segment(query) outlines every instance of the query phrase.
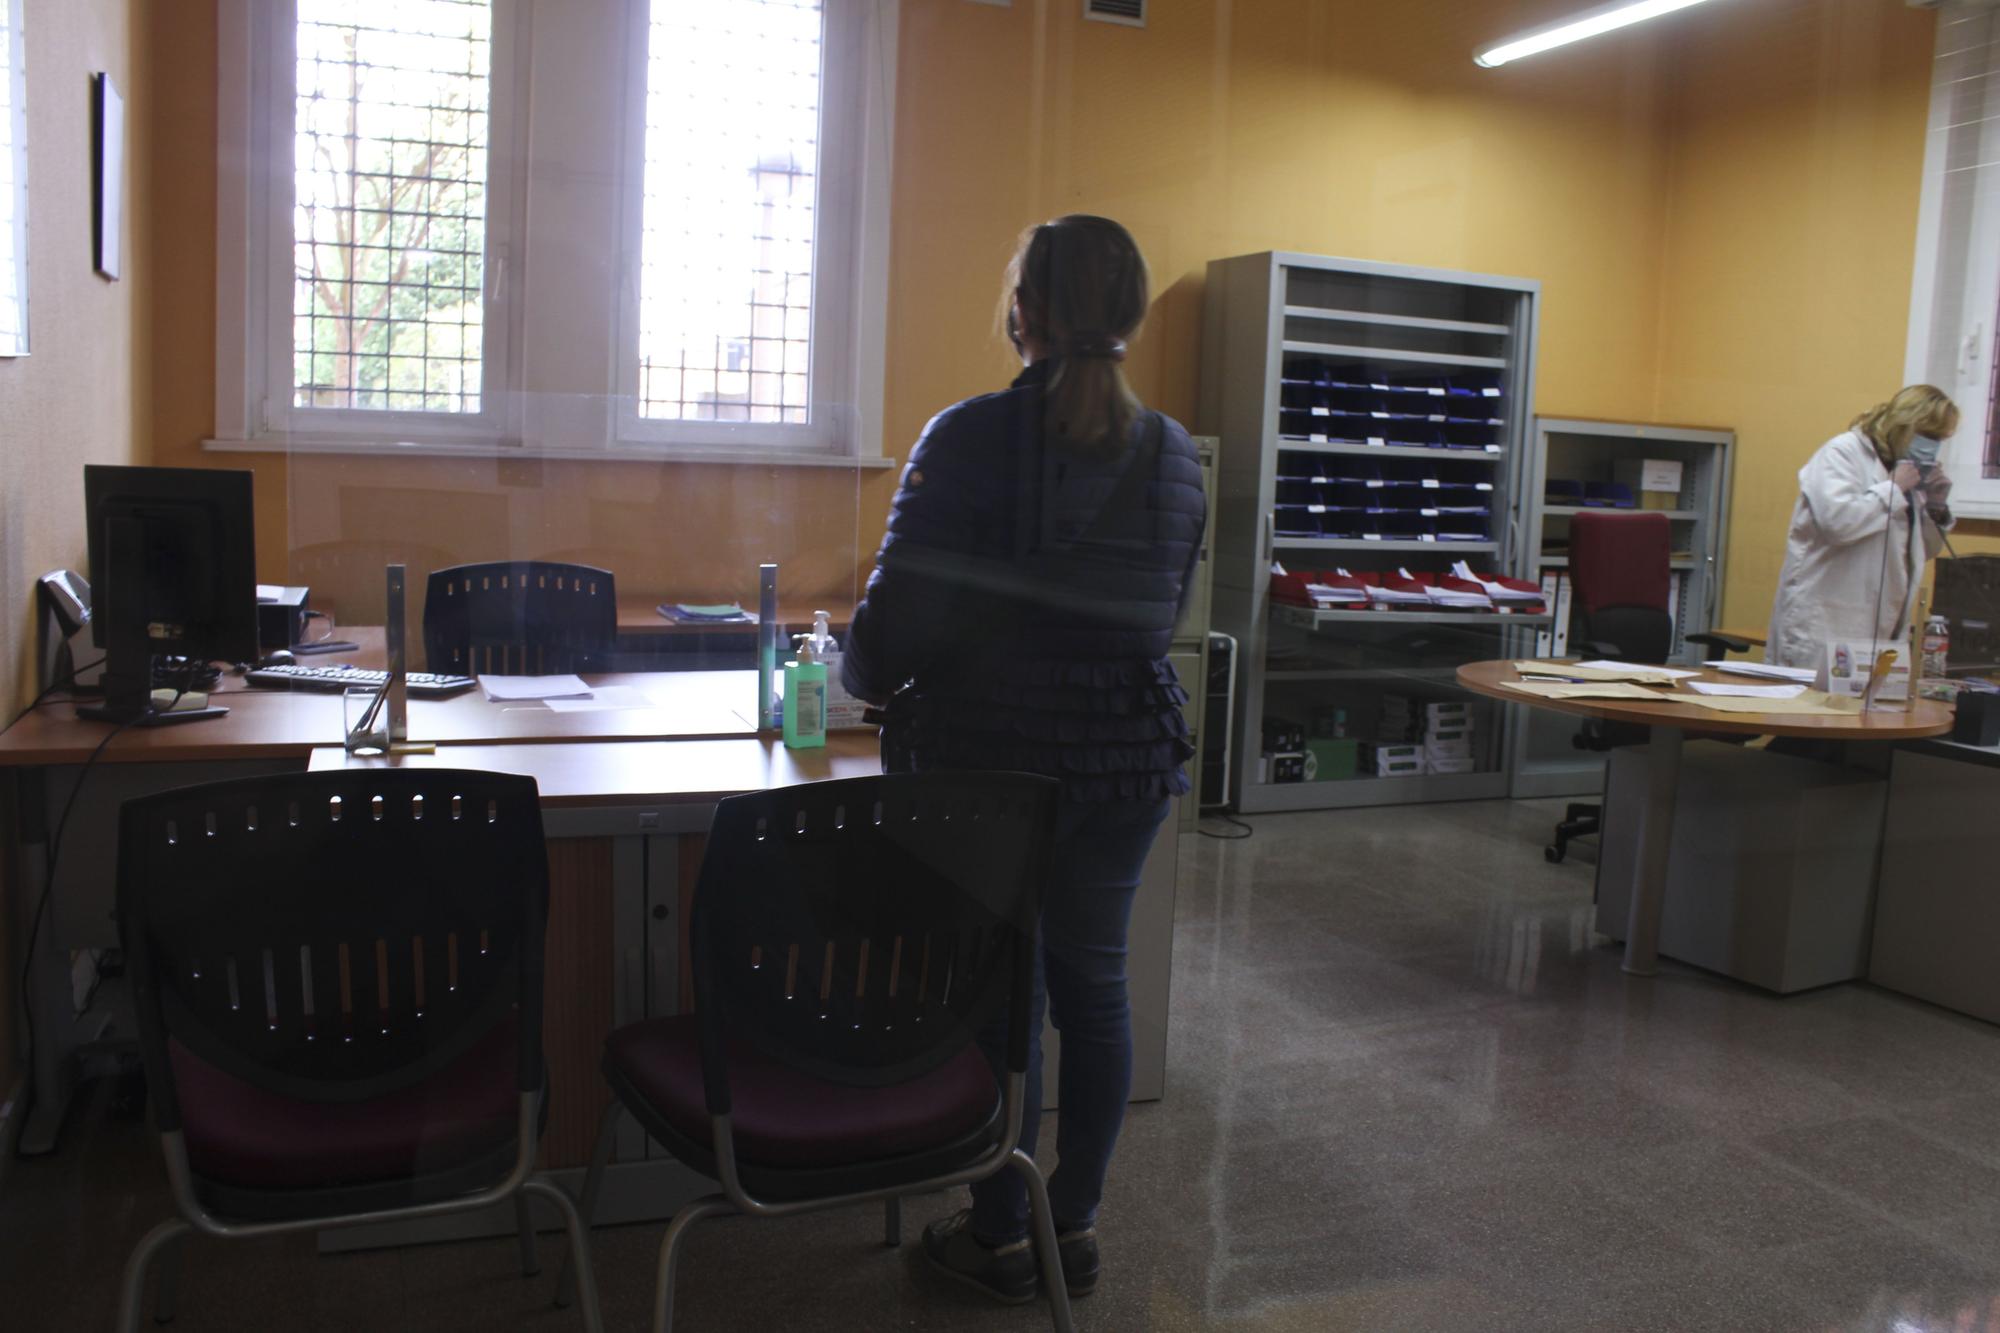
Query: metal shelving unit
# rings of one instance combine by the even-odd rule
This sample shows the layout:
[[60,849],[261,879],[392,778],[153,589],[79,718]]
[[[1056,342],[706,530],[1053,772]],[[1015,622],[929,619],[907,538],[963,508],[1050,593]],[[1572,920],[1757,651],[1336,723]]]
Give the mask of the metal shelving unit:
[[1350,737],[1370,742],[1384,697],[1430,702],[1469,699],[1452,677],[1462,662],[1529,651],[1549,616],[1452,611],[1315,610],[1270,600],[1271,568],[1442,572],[1462,558],[1486,575],[1515,569],[1517,483],[1530,422],[1539,284],[1534,281],[1282,252],[1265,252],[1211,263],[1208,273],[1200,427],[1222,438],[1215,520],[1214,623],[1240,643],[1234,731],[1234,802],[1246,813],[1503,796],[1508,791],[1508,708],[1487,707],[1472,772],[1276,783],[1262,764],[1263,719],[1278,715],[1305,723],[1344,709]]
[[[1704,653],[1685,644],[1685,634],[1714,628],[1725,562],[1734,435],[1724,430],[1538,417],[1524,471],[1521,508],[1524,533],[1534,535],[1519,551],[1519,576],[1535,581],[1569,566],[1565,548],[1569,520],[1586,506],[1544,503],[1549,481],[1603,482],[1612,480],[1620,462],[1650,458],[1680,461],[1683,487],[1672,508],[1662,511],[1671,523],[1674,542],[1670,569],[1677,584],[1675,641],[1670,660],[1684,665],[1697,662]],[[1512,794],[1519,797],[1585,795],[1602,789],[1604,755],[1574,748],[1575,721],[1554,713],[1517,709],[1514,745]]]

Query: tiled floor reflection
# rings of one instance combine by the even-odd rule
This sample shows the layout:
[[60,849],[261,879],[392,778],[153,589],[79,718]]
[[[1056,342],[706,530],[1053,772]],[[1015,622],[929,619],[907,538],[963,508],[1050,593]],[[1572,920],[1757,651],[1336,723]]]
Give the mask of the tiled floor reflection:
[[[1106,1284],[1077,1310],[1080,1328],[1103,1330],[1687,1330],[1855,1333],[2000,1333],[2000,1030],[1857,985],[1780,1000],[1686,969],[1636,981],[1589,932],[1590,853],[1553,868],[1539,851],[1558,810],[1552,803],[1491,803],[1262,818],[1247,841],[1198,840],[1188,853],[1177,928],[1169,1099],[1131,1115],[1103,1218]],[[505,1241],[320,1259],[302,1243],[192,1247],[179,1329],[572,1329],[576,1322],[515,1276]],[[695,1236],[679,1314],[689,1330],[1046,1329],[1040,1309],[993,1309],[874,1243],[873,1214],[773,1223],[723,1222]],[[75,1126],[62,1160],[17,1164],[0,1198],[0,1327],[104,1328],[125,1248],[165,1208],[157,1159],[139,1129],[99,1106]],[[611,1327],[642,1327],[658,1227],[601,1232],[599,1262]],[[957,1205],[939,1196],[912,1205],[913,1225]]]

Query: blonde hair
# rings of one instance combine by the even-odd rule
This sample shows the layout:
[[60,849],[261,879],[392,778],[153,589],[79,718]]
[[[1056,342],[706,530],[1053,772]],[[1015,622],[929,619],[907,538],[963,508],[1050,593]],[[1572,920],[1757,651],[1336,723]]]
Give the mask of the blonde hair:
[[1121,370],[1127,341],[1138,329],[1149,303],[1149,281],[1144,259],[1129,232],[1114,220],[1074,213],[1027,229],[1008,266],[1001,304],[1003,321],[1010,329],[1013,306],[1018,299],[1022,334],[1047,347],[1054,367],[1046,392],[1046,429],[1050,440],[1075,448],[1118,450],[1143,407]]
[[1891,467],[1907,455],[1913,437],[1920,434],[1943,440],[1956,432],[1959,422],[1959,410],[1944,392],[1930,385],[1912,385],[1904,388],[1889,400],[1856,417],[1849,425],[1870,442],[1885,466]]

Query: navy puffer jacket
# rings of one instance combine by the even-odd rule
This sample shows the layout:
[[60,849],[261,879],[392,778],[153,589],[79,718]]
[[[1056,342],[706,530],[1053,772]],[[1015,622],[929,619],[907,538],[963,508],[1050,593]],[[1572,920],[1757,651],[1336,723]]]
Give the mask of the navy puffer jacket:
[[1151,799],[1188,790],[1182,765],[1192,752],[1181,708],[1187,696],[1165,656],[1207,521],[1196,452],[1183,427],[1158,413],[1141,413],[1123,449],[1099,455],[1048,446],[1043,433],[1044,389],[1050,366],[1030,366],[1007,391],[962,402],[933,418],[909,458],[874,572],[849,632],[842,672],[849,691],[875,701],[897,694],[892,713],[917,769],[972,768],[1037,772],[1060,778],[1072,800]]

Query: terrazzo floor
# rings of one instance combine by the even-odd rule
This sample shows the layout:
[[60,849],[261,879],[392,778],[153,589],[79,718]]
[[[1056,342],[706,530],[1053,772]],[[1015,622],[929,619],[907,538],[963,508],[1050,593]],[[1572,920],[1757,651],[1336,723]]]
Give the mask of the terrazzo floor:
[[[1101,1219],[1106,1279],[1076,1310],[1080,1330],[1147,1330],[1769,1330],[1773,1333],[2000,1333],[2000,1030],[1859,984],[1781,999],[1681,967],[1646,981],[1621,974],[1617,950],[1590,934],[1591,852],[1550,867],[1540,854],[1559,803],[1493,803],[1260,817],[1246,841],[1188,840],[1177,913],[1167,1099],[1132,1109]],[[320,1257],[307,1239],[189,1246],[180,1330],[566,1330],[577,1318],[548,1306],[557,1241],[544,1237],[545,1275],[524,1282],[507,1239]],[[687,1250],[678,1315],[682,1330],[1047,1329],[1044,1307],[994,1308],[879,1243],[879,1215],[866,1210],[791,1221],[706,1223]],[[107,1086],[80,1108],[56,1157],[12,1163],[0,1192],[0,1329],[109,1328],[120,1266],[133,1240],[169,1210],[158,1154],[142,1123],[116,1112]],[[643,1328],[659,1226],[603,1228],[595,1250],[609,1328]],[[905,1235],[959,1204],[942,1194],[910,1202]]]

